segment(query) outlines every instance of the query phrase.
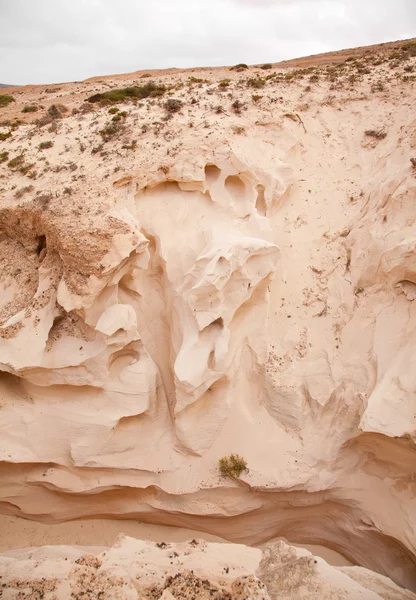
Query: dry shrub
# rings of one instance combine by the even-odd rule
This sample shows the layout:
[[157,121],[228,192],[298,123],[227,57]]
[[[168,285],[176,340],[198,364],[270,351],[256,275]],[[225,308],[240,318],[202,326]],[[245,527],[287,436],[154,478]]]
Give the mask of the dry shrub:
[[245,459],[236,454],[232,454],[228,457],[222,457],[219,461],[219,467],[221,476],[225,477],[238,478],[243,472],[248,471],[247,464]]

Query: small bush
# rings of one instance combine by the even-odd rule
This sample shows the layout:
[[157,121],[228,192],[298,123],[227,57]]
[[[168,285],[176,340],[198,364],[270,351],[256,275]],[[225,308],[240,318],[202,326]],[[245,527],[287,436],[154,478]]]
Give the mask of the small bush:
[[247,64],[243,63],[240,63],[230,68],[230,70],[234,70],[238,72],[240,72],[244,70],[249,68]]
[[119,112],[117,108],[117,111],[115,115],[113,116],[111,120],[114,122],[120,121],[128,116],[128,113],[125,111],[121,111]]
[[19,190],[15,192],[15,197],[19,199],[24,195],[29,192],[33,191],[34,187],[33,185],[29,185],[19,189]]
[[9,153],[6,151],[2,151],[4,152],[0,152],[0,163],[6,162],[8,159]]
[[262,95],[254,94],[253,93],[252,98],[253,102],[257,103],[257,102],[263,98],[263,96]]
[[234,101],[231,106],[232,106],[233,111],[238,114],[241,114],[241,111],[244,105],[241,101],[237,99],[237,100]]
[[168,99],[164,106],[165,110],[169,113],[175,113],[180,111],[183,105],[182,101],[178,99],[177,99],[172,98]]
[[226,477],[230,477],[235,479],[239,477],[243,472],[248,471],[246,460],[236,454],[232,454],[228,457],[222,457],[219,461],[219,467],[221,476]]
[[63,194],[66,195],[72,195],[72,188],[70,187],[65,187],[63,191]]
[[166,91],[166,86],[162,85],[158,85],[151,81],[142,86],[130,87],[107,91],[107,92],[96,94],[88,98],[87,101],[91,103],[99,103],[102,105],[116,104],[127,100],[151,98],[163,96]]
[[31,113],[36,112],[38,111],[38,107],[33,105],[27,105],[25,106],[24,106],[21,112],[24,113]]
[[117,114],[115,113],[119,112],[119,108],[115,107],[112,107],[108,110],[109,114]]
[[260,68],[263,70],[268,70],[273,68],[273,65],[270,63],[265,63],[267,64],[263,64]]
[[0,94],[0,108],[6,107],[6,106],[12,102],[15,102],[15,100],[13,96],[4,94]]
[[204,81],[205,80],[201,78],[197,78],[193,76],[189,76],[188,79],[190,83],[203,83]]
[[264,79],[262,78],[256,77],[258,78],[251,78],[247,80],[247,85],[256,89],[259,89],[264,87],[266,83]]
[[365,135],[369,137],[372,137],[379,140],[384,139],[387,135],[387,133],[382,129],[378,130],[367,130],[365,131]]
[[38,147],[41,150],[48,149],[52,147],[53,146],[53,142],[51,141],[44,141],[46,142],[41,142]]
[[409,42],[402,45],[402,50],[403,50],[409,54],[411,56],[416,56],[416,42]]
[[48,115],[54,119],[62,118],[62,114],[57,105],[53,104],[48,109]]
[[12,159],[8,162],[8,167],[12,170],[16,170],[24,164],[24,156],[25,155],[21,154]]
[[25,163],[24,154],[18,155],[7,163],[9,168],[13,171],[17,171],[24,175],[28,175],[31,179],[36,177],[36,173],[30,169],[35,165]]
[[218,87],[222,88],[223,89],[228,87],[231,81],[230,79],[224,79],[219,82]]
[[0,141],[4,141],[9,138],[12,137],[11,131],[6,132],[8,133],[0,133]]

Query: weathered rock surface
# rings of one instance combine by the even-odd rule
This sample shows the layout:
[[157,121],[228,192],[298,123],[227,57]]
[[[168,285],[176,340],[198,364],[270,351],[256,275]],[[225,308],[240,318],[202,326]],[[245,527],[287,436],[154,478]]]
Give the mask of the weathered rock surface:
[[303,598],[321,600],[340,600],[347,598],[370,600],[412,600],[416,595],[399,587],[387,578],[362,568],[354,567],[337,568],[329,566],[324,560],[315,557],[307,551],[290,546],[281,541],[268,544],[261,550],[233,544],[217,544],[196,540],[175,544],[145,542],[121,535],[112,548],[88,548],[65,546],[48,546],[8,552],[0,555],[0,571],[2,586],[2,597],[6,600],[35,597],[84,600],[100,598],[111,599],[184,599],[291,600]]
[[[0,163],[2,187],[0,205],[0,371],[0,511],[50,523],[85,517],[116,517],[200,529],[241,543],[258,544],[280,535],[293,542],[321,544],[342,553],[354,563],[388,576],[399,584],[416,590],[416,462],[415,458],[416,390],[416,177],[410,158],[416,153],[415,81],[392,76],[392,69],[383,62],[353,86],[351,63],[336,86],[325,78],[306,93],[304,79],[265,83],[262,99],[252,100],[252,90],[232,72],[230,88],[244,107],[234,110],[222,91],[209,82],[177,89],[185,108],[165,121],[162,105],[153,100],[130,106],[120,135],[96,150],[109,113],[106,107],[65,117],[55,126],[54,145],[45,161],[38,144],[52,136],[44,127],[22,124],[4,144],[10,159],[22,155],[35,177]],[[245,457],[250,470],[235,481],[219,478],[218,459],[233,452]],[[68,84],[60,89],[59,100],[75,107],[80,98],[102,89],[96,81],[84,85]],[[337,571],[337,585],[360,586],[361,569]],[[365,598],[382,596],[383,579],[374,575],[377,586]],[[160,75],[169,83],[187,82],[187,75]],[[31,103],[38,91],[29,88],[18,102]],[[383,126],[383,136],[365,134]],[[214,108],[222,100],[228,110]]]

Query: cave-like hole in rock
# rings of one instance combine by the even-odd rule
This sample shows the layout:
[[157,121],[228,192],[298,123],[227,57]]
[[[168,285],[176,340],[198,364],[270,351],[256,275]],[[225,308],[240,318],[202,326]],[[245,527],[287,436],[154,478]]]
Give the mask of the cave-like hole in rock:
[[245,197],[246,187],[240,177],[233,175],[227,177],[225,181],[225,187],[228,192],[237,200],[241,200]]
[[258,213],[262,216],[266,216],[267,212],[267,207],[265,199],[265,190],[264,186],[260,185],[257,186],[257,191],[256,208]]
[[46,249],[46,236],[44,235],[40,235],[42,236],[38,236],[37,241],[37,243],[36,252],[39,257],[42,251],[42,250]]
[[221,170],[216,166],[211,164],[207,164],[205,168],[205,176],[206,182],[210,185],[217,181],[221,174]]

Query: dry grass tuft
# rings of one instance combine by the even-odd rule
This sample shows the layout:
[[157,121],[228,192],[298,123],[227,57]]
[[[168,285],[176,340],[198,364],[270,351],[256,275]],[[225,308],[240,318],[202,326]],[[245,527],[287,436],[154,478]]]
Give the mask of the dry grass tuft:
[[236,454],[232,454],[228,457],[222,457],[219,461],[219,467],[221,476],[225,477],[238,478],[243,472],[248,471],[247,464],[245,459]]

